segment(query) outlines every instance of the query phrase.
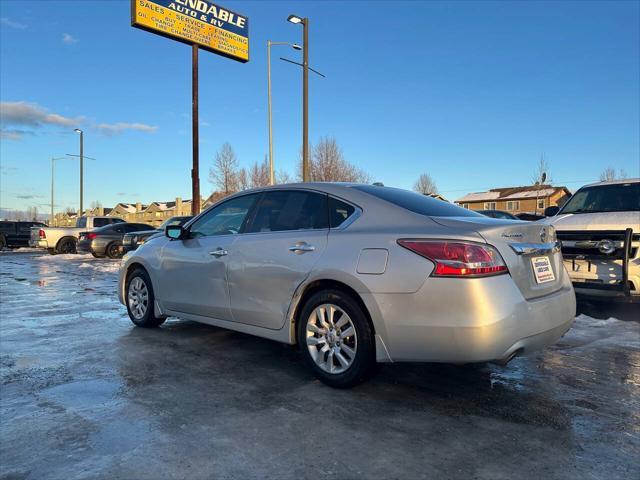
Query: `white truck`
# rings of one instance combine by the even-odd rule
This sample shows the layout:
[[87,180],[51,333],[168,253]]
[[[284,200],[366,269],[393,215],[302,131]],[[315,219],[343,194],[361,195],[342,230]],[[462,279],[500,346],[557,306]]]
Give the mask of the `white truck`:
[[551,216],[545,221],[555,227],[558,239],[562,242],[562,252],[565,266],[571,278],[576,294],[608,301],[640,302],[640,179],[625,180],[601,182],[583,186],[569,199],[561,209],[550,207],[545,210],[545,215]]
[[47,249],[50,254],[55,254],[76,253],[76,246],[80,232],[90,231],[101,227],[115,223],[121,223],[125,221],[117,217],[95,216],[83,216],[77,219],[75,227],[35,227],[31,228],[31,236],[29,244],[32,247]]

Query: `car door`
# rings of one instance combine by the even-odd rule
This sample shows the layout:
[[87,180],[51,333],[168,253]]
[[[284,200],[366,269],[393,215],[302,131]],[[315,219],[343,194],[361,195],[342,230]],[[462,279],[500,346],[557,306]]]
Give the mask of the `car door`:
[[230,251],[227,271],[231,310],[234,321],[271,329],[279,329],[283,326],[288,308],[295,291],[308,275],[324,251],[327,243],[328,225],[327,194],[304,190],[274,190],[265,192],[247,225],[245,233],[238,237]]
[[204,213],[191,224],[184,239],[167,241],[161,252],[161,262],[159,280],[159,297],[165,307],[173,311],[193,314],[231,321],[226,275],[227,259],[231,247],[241,231],[248,215],[260,194],[251,194],[232,198]]

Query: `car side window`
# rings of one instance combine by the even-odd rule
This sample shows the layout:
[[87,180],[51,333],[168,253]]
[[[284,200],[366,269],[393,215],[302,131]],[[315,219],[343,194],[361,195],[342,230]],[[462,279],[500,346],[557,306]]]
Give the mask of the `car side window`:
[[329,215],[330,227],[333,228],[339,227],[341,224],[355,212],[355,207],[347,203],[342,201],[335,198],[329,197]]
[[108,219],[102,218],[94,218],[94,228],[101,227],[106,225],[110,223],[109,222]]
[[15,232],[15,224],[10,222],[0,222],[0,232],[3,233],[7,234],[11,234]]
[[255,203],[259,195],[257,194],[252,194],[231,199],[219,205],[207,212],[190,226],[189,230],[192,237],[196,237],[237,234],[241,231],[244,222],[249,212]]
[[115,226],[110,228],[109,230],[110,232],[121,233],[125,233],[126,231],[124,226],[122,225],[117,225]]
[[23,235],[30,234],[30,230],[31,228],[32,222],[19,222],[18,225],[18,233],[19,235]]
[[327,194],[294,190],[284,191],[269,191],[264,194],[258,206],[253,220],[247,230],[250,233],[316,229],[328,228]]

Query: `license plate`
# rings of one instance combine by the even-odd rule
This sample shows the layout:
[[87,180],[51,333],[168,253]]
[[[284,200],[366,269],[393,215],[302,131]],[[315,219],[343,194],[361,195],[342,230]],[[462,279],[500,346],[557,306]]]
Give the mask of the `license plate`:
[[534,273],[536,281],[539,284],[555,281],[555,276],[552,268],[551,263],[548,257],[535,257],[531,259],[531,260]]

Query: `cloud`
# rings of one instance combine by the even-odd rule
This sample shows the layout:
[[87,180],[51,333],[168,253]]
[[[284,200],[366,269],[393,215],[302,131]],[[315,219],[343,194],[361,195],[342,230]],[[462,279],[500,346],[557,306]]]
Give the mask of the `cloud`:
[[5,140],[14,140],[16,141],[21,140],[24,135],[34,135],[34,132],[25,130],[7,129],[0,129],[0,139]]
[[119,122],[112,124],[107,124],[105,123],[97,125],[96,128],[106,135],[114,135],[119,134],[127,130],[141,131],[147,133],[155,133],[159,127],[140,123],[131,123]]
[[20,29],[26,29],[27,25],[21,23],[13,20],[7,17],[4,17],[0,18],[0,24],[11,28]]
[[62,42],[65,44],[70,45],[78,43],[79,40],[71,35],[72,34],[64,33],[63,34]]
[[136,193],[131,193],[121,192],[117,192],[117,194],[116,195],[120,197],[136,197],[139,195]]
[[19,102],[0,102],[0,122],[3,126],[22,125],[34,127],[39,127],[45,125],[55,125],[68,127],[77,125],[83,121],[83,117],[74,117],[76,118],[67,117],[54,113],[50,113],[44,108],[36,104],[21,101]]
[[[73,118],[50,112],[45,108],[37,104],[24,101],[16,102],[0,102],[0,139],[5,140],[20,140],[26,135],[36,135],[34,130],[48,126],[63,127],[67,129],[87,123],[85,117],[79,116]],[[159,127],[140,123],[119,122],[111,124],[105,123],[88,125],[102,133],[109,136],[120,134],[126,131],[137,131],[147,133],[155,133]],[[16,127],[29,127],[32,129],[14,128]]]
[[41,195],[29,194],[18,194],[20,195],[16,195],[16,198],[23,200],[27,200],[36,199],[45,198],[45,197]]

